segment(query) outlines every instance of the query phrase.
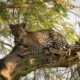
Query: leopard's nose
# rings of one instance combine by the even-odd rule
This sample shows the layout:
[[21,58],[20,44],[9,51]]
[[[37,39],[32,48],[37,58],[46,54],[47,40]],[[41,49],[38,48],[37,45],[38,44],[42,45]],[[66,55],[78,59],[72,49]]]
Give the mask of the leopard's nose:
[[14,42],[16,43],[20,41],[15,40]]
[[14,41],[15,43],[19,43],[21,41],[19,39],[15,39]]

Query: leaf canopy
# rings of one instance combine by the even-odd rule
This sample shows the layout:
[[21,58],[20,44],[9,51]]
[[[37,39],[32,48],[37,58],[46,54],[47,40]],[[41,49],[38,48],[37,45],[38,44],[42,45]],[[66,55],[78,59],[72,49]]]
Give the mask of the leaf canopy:
[[[5,42],[5,41],[11,45],[12,45],[13,41],[14,40],[10,39],[14,37],[11,35],[11,32],[9,28],[9,24],[12,23],[14,24],[19,23],[17,24],[24,22],[26,25],[26,29],[29,31],[46,30],[44,29],[48,30],[46,29],[50,30],[53,29],[59,32],[64,36],[65,36],[68,41],[68,42],[72,42],[73,43],[76,38],[77,40],[79,36],[76,33],[73,28],[73,25],[68,22],[64,20],[65,18],[69,19],[68,13],[68,9],[72,9],[70,8],[70,4],[71,4],[69,0],[64,0],[66,1],[62,0],[4,0],[6,1],[2,0],[0,2],[0,37],[1,35],[0,40],[0,45],[4,44],[3,46],[1,47],[6,46],[4,45],[6,44],[2,42]],[[4,38],[4,41],[3,40]],[[4,49],[3,50],[4,52]]]

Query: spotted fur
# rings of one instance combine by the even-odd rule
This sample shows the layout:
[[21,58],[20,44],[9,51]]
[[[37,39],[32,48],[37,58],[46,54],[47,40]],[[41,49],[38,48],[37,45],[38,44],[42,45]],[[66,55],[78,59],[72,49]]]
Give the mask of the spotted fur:
[[[59,49],[61,48],[64,49],[68,47],[68,44],[65,38],[63,37],[65,36],[63,36],[59,33],[53,30],[41,30],[33,32],[29,32],[26,30],[25,29],[25,24],[18,24],[12,25],[11,23],[10,27],[13,35],[15,39],[15,44],[18,45],[16,44],[21,44],[27,47],[25,50],[27,52],[23,53],[25,52],[21,53],[21,55],[31,54],[29,53],[37,53],[42,52],[43,49],[51,47],[58,50]],[[23,49],[22,51],[24,51]]]

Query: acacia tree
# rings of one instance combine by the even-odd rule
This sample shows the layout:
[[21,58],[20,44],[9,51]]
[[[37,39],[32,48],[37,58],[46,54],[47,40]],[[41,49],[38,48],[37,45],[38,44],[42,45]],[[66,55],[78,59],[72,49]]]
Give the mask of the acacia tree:
[[[26,25],[26,29],[29,31],[33,31],[46,29],[50,30],[52,29],[56,30],[65,36],[66,38],[69,42],[73,42],[75,39],[75,35],[78,38],[79,37],[74,30],[72,24],[68,23],[70,22],[65,21],[65,19],[69,19],[68,13],[70,10],[70,13],[72,9],[76,7],[77,6],[72,5],[69,0],[64,0],[66,1],[60,0],[4,0],[6,1],[2,0],[0,2],[0,45],[1,53],[6,53],[8,49],[9,50],[6,46],[6,45],[10,47],[11,48],[13,48],[13,35],[12,37],[11,32],[9,28],[9,24],[12,23],[14,24],[19,23],[17,24],[24,22]],[[48,77],[48,79],[52,78],[53,80],[53,77],[47,74],[51,73],[55,74],[55,72],[51,70],[51,68],[48,69],[44,68],[42,69],[40,69],[41,70],[43,71],[45,76],[46,76],[45,79],[47,79]],[[21,63],[24,63],[23,65],[24,65],[23,67],[21,65],[20,68],[21,70],[25,66],[26,66],[25,63],[24,59],[23,61],[22,59]],[[33,69],[33,68],[29,66],[31,68],[27,73],[31,71],[36,70],[36,69],[38,66],[37,67]],[[57,74],[56,75],[59,79],[61,76]],[[34,73],[34,74],[38,73],[39,75],[39,69],[38,69],[38,71]],[[41,64],[41,67],[44,67],[44,65],[42,66]],[[36,79],[34,75],[34,77],[36,80],[37,78],[36,76]],[[37,56],[36,54],[37,58],[39,55]],[[33,59],[31,59],[31,60],[35,60]],[[74,75],[73,73],[72,77]],[[24,70],[23,72],[25,73]],[[30,56],[29,58],[30,60]],[[78,67],[77,69],[79,69]]]

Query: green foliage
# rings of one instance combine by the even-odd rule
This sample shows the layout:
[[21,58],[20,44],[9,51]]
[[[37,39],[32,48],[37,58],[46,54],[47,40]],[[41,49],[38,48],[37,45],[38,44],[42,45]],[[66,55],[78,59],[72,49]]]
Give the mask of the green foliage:
[[[0,37],[2,37],[6,40],[9,41],[9,44],[12,45],[11,42],[12,44],[11,37],[12,39],[12,35],[11,35],[9,27],[8,27],[10,23],[15,23],[13,24],[18,23],[25,22],[26,26],[26,29],[29,31],[43,30],[47,29],[49,30],[53,29],[59,32],[66,37],[67,40],[71,43],[71,42],[73,43],[75,39],[79,39],[78,38],[77,36],[78,36],[75,32],[71,24],[65,21],[64,19],[66,18],[68,19],[67,9],[69,9],[69,4],[70,4],[69,0],[64,0],[66,1],[60,0],[4,0],[6,1],[2,0],[0,2]],[[4,45],[3,46],[6,44],[2,43],[0,43]],[[2,40],[2,38],[0,38],[1,42]],[[75,37],[76,35],[76,38]]]

